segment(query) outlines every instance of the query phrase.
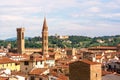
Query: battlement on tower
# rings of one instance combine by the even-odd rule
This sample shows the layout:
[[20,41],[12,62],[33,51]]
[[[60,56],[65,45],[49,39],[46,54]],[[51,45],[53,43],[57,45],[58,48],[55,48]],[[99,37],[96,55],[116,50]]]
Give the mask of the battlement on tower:
[[21,32],[19,31],[25,31],[25,28],[17,28],[17,31]]

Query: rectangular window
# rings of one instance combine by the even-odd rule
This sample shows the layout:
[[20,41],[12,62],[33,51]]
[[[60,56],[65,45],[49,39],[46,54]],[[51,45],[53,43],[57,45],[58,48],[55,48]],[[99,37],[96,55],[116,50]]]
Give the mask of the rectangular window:
[[4,67],[4,64],[1,66]]
[[42,80],[42,78],[39,78],[39,80]]
[[42,61],[39,62],[42,64]]
[[25,70],[28,70],[28,68],[25,68]]
[[26,61],[25,60],[24,65],[29,65],[29,63],[30,62]]
[[35,77],[33,76],[32,75],[30,80],[35,80]]
[[19,64],[15,63],[15,67],[16,66]]
[[57,79],[51,78],[51,80],[55,80]]
[[36,64],[37,66],[37,62],[36,60]]

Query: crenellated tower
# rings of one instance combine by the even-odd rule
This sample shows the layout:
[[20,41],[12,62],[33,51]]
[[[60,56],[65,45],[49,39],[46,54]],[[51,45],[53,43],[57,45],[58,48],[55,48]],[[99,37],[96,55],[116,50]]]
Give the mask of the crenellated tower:
[[25,47],[24,34],[25,29],[23,28],[17,28],[17,52],[21,54],[25,53]]
[[46,18],[44,18],[43,26],[42,31],[42,54],[45,56],[49,55],[48,54],[48,28],[46,20]]

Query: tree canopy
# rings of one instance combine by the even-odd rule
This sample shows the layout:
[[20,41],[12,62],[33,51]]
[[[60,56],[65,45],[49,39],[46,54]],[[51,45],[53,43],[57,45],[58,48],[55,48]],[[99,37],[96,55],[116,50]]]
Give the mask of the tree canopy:
[[[84,48],[96,46],[115,46],[120,43],[120,35],[115,35],[117,36],[111,36],[95,37],[93,38],[85,36],[69,36],[69,38],[65,39],[60,39],[54,36],[49,36],[49,47],[54,47],[52,48],[59,47],[64,48],[66,47],[71,48],[75,47],[73,48]],[[25,40],[25,47],[28,48],[41,48],[42,46],[42,38],[38,36],[38,37],[29,38]],[[11,47],[14,48],[16,47],[16,40],[14,41],[0,40],[0,46],[2,46],[7,47],[9,43],[10,45],[11,43]]]

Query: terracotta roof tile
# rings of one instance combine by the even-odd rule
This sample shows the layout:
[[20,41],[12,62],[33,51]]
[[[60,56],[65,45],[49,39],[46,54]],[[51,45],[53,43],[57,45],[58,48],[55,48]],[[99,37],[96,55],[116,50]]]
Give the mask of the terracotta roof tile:
[[4,52],[4,50],[2,49],[0,49],[0,52]]
[[32,70],[29,72],[29,74],[34,75],[39,75],[48,69],[44,68],[37,68]]
[[102,71],[102,76],[109,74],[112,74],[112,72],[106,71]]
[[101,55],[97,55],[96,58],[97,59],[101,59],[103,57]]
[[6,77],[1,77],[0,75],[0,80],[8,80],[10,78]]
[[68,77],[64,75],[63,76],[62,74],[58,76],[59,79],[57,80],[68,80]]
[[58,78],[57,80],[68,80],[68,77],[62,74],[52,71],[50,75],[54,76]]
[[55,53],[53,52],[48,52],[48,55],[55,55]]
[[19,71],[17,72],[13,72],[10,74],[14,75],[17,75],[25,77],[28,76],[24,73]]
[[0,64],[9,63],[17,63],[17,62],[6,57],[2,57],[1,59],[0,57]]
[[104,46],[98,46],[96,47],[92,47],[88,49],[91,50],[97,49],[106,50],[110,50],[108,49],[112,50],[116,50],[118,48],[116,47]]
[[91,65],[97,64],[101,64],[97,62],[93,62],[85,59],[85,60],[80,61]]

